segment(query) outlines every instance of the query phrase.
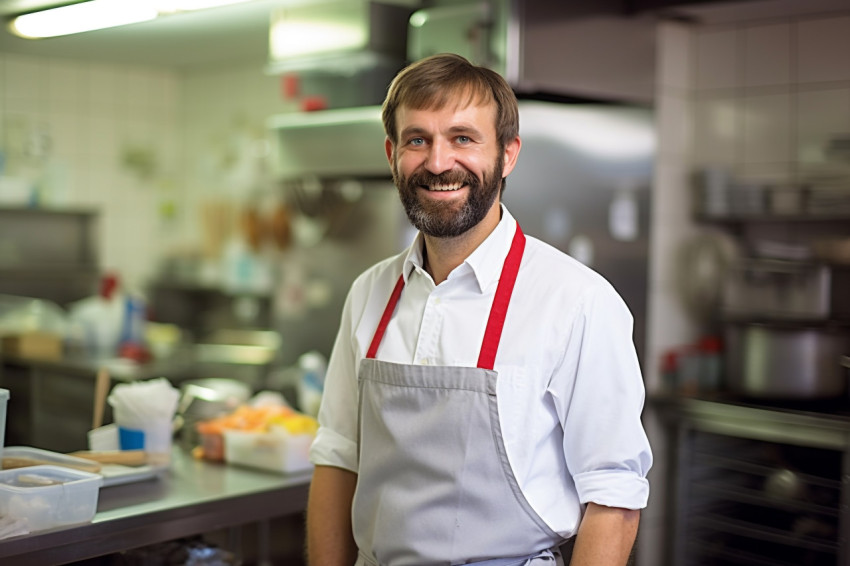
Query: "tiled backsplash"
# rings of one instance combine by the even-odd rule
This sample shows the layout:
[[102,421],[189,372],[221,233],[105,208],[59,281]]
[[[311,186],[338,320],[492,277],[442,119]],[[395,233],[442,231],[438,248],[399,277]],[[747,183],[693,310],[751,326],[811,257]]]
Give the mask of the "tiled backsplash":
[[[198,244],[197,204],[227,185],[223,172],[209,167],[210,155],[231,143],[234,131],[247,127],[262,134],[267,116],[287,109],[279,96],[278,79],[264,75],[260,65],[183,74],[170,70],[0,53],[0,149],[6,156],[5,176],[28,180],[41,179],[39,201],[45,205],[86,207],[100,210],[100,257],[103,268],[117,270],[128,283],[141,288],[154,274],[159,259],[175,247],[187,248]],[[46,142],[44,153],[34,156],[29,145],[37,138]]]
[[743,178],[782,182],[801,182],[814,176],[845,174],[850,164],[834,161],[825,151],[826,145],[835,135],[850,134],[850,60],[845,56],[850,50],[850,14],[765,22],[743,22],[735,25],[695,28],[693,32],[695,80],[691,86],[695,107],[695,131],[693,159],[695,166],[712,165],[728,166]]
[[[178,182],[182,173],[178,121],[181,103],[179,78],[171,72],[145,68],[133,68],[5,53],[0,53],[0,146],[6,157],[5,176],[31,181],[40,179],[39,200],[46,205],[65,205],[100,209],[100,258],[104,269],[117,269],[130,284],[142,284],[167,234],[162,229],[159,208],[163,196],[160,187],[166,184]],[[153,168],[145,174],[127,164],[127,152],[133,150],[148,155]],[[40,139],[41,150],[31,147]]]

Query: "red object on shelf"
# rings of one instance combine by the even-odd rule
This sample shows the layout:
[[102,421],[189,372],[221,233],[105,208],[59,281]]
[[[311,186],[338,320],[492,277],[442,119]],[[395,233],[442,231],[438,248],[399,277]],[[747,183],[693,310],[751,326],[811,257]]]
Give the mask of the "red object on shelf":
[[281,77],[281,93],[284,99],[289,100],[296,98],[300,92],[300,78],[295,74],[286,74]]
[[322,96],[308,96],[303,99],[301,103],[301,107],[303,111],[314,111],[323,110],[327,108],[327,103],[326,99]]
[[699,351],[702,353],[710,353],[714,354],[719,353],[723,350],[722,340],[716,336],[705,336],[700,339],[697,346]]
[[107,300],[112,298],[113,295],[117,289],[119,284],[119,278],[117,274],[113,273],[107,273],[101,277],[100,296]]

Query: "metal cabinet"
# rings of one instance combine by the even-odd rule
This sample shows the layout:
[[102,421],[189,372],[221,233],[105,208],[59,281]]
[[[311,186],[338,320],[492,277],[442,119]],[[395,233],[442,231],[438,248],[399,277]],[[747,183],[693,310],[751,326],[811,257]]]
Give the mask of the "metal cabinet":
[[56,210],[37,208],[0,208],[0,294],[26,296],[54,301],[62,306],[95,293],[100,273],[97,245],[98,214],[95,210],[71,209]]

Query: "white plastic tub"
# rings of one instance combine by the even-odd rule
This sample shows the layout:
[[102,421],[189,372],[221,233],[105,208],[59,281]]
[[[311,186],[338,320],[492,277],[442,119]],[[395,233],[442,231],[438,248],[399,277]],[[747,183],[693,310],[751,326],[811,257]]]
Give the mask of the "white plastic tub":
[[309,449],[315,435],[305,434],[288,434],[280,431],[264,433],[250,432],[235,430],[225,430],[224,435],[225,462],[231,464],[284,473],[294,473],[308,470],[312,468],[309,458]]
[[96,512],[99,490],[104,478],[97,474],[51,465],[40,465],[0,471],[0,516],[22,522],[30,532],[34,532],[54,528],[88,522],[92,520]]

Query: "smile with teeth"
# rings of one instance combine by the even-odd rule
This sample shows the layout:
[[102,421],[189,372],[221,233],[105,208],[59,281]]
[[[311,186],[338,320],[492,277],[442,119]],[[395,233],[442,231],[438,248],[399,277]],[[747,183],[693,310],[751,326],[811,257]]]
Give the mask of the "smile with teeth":
[[427,185],[426,184],[425,188],[430,191],[454,191],[460,189],[465,185],[462,183],[455,183],[453,184]]

